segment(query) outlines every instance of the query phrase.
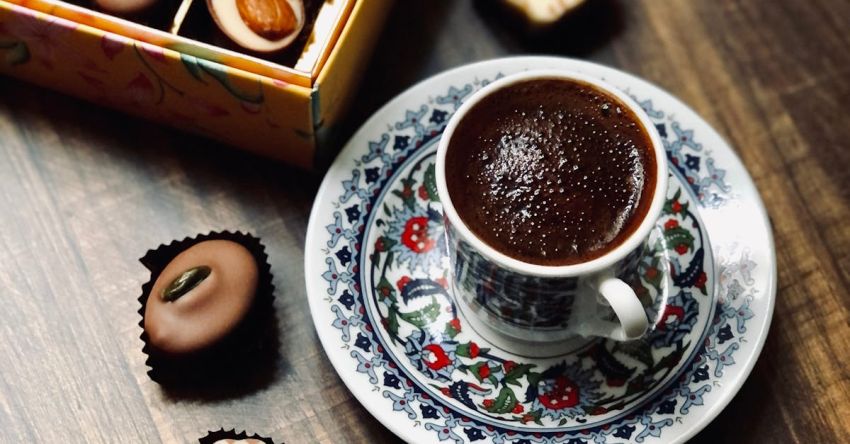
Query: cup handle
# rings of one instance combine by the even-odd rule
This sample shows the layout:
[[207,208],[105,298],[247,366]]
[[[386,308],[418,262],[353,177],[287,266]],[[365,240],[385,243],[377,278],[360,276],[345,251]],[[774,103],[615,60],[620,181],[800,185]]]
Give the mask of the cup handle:
[[597,288],[600,295],[606,300],[617,316],[619,324],[608,336],[615,340],[624,341],[636,339],[642,336],[648,327],[649,322],[643,307],[633,289],[622,280],[614,277],[605,277],[600,280]]

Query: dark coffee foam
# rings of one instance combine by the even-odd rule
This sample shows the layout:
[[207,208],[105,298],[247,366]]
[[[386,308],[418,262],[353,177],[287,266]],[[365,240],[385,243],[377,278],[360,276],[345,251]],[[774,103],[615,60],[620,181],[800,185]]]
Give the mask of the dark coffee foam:
[[446,156],[446,177],[450,197],[461,218],[476,235],[498,251],[525,262],[544,265],[567,265],[593,260],[621,244],[639,225],[649,208],[656,179],[654,152],[648,135],[636,116],[617,98],[587,83],[557,79],[537,79],[514,84],[490,94],[472,107],[454,131]]

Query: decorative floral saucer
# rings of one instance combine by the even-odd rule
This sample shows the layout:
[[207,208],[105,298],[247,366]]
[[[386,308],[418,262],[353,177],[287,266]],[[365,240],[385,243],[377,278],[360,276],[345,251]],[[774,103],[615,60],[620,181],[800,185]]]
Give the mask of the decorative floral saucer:
[[[354,136],[326,175],[312,211],[305,249],[306,282],[314,323],[331,362],[354,395],[379,420],[407,442],[545,443],[680,442],[694,435],[721,411],[745,381],[764,343],[773,309],[775,293],[775,259],[769,224],[757,191],[731,148],[688,107],[655,86],[620,71],[582,61],[547,57],[522,57],[488,61],[454,69],[416,85],[379,110]],[[511,353],[522,349],[479,334],[459,311],[450,289],[440,202],[434,184],[434,160],[437,144],[448,118],[469,95],[492,80],[514,72],[539,68],[567,68],[603,78],[636,98],[656,124],[668,151],[671,178],[664,212],[649,241],[651,245],[632,284],[644,302],[654,326],[644,339],[624,344],[601,339],[547,353]]]

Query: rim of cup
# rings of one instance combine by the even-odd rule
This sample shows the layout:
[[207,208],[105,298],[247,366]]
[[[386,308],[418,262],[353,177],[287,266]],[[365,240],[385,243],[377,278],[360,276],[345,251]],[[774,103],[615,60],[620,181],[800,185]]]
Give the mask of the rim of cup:
[[[599,272],[611,267],[624,258],[647,238],[660,215],[666,198],[668,174],[666,152],[657,129],[643,109],[630,97],[624,92],[602,80],[575,71],[546,69],[548,70],[532,70],[506,76],[487,85],[475,93],[462,104],[450,119],[439,142],[436,163],[436,179],[438,192],[442,205],[444,214],[461,238],[486,258],[516,272],[543,277],[571,277]],[[530,263],[519,260],[497,250],[476,236],[459,215],[452,202],[446,182],[445,167],[446,153],[455,129],[471,108],[485,97],[496,91],[520,82],[540,79],[558,79],[587,83],[620,100],[637,118],[650,140],[655,156],[656,179],[650,206],[639,226],[620,244],[603,255],[589,261],[567,265],[543,265]]]

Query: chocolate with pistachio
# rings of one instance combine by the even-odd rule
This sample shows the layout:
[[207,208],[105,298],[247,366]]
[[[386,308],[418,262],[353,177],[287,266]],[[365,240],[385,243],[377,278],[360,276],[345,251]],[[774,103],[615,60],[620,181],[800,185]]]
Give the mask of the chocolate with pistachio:
[[214,383],[237,376],[246,360],[258,355],[265,344],[269,321],[273,317],[271,276],[264,249],[257,238],[247,234],[224,232],[184,239],[148,252],[140,261],[152,271],[151,279],[143,288],[143,294],[140,298],[143,331],[144,350],[148,355],[149,374],[156,382],[195,385],[199,383]]

